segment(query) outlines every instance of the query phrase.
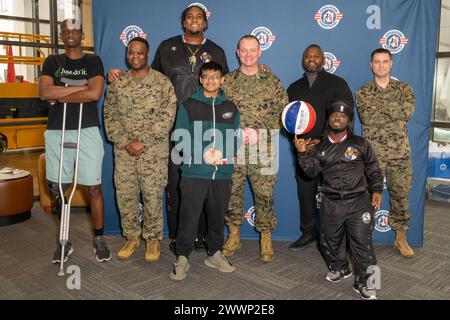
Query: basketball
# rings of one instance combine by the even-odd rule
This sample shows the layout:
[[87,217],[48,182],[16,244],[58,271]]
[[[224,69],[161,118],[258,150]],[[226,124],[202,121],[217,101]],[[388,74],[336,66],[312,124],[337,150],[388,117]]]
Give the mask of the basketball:
[[298,135],[302,135],[307,133],[314,127],[316,120],[316,114],[313,107],[309,103],[302,101],[294,101],[285,106],[282,113],[282,122],[284,127],[289,133]]

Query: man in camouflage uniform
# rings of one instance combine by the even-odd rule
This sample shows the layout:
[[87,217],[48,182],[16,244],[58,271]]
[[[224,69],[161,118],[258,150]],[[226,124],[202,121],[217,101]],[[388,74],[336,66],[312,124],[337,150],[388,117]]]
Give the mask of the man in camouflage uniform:
[[244,190],[246,179],[249,179],[255,198],[255,229],[261,233],[260,250],[260,260],[264,262],[271,262],[274,258],[271,240],[271,234],[276,226],[276,218],[274,208],[274,188],[276,181],[276,168],[268,169],[263,157],[275,157],[277,152],[276,147],[276,141],[271,141],[271,135],[266,132],[272,129],[279,129],[280,116],[283,108],[288,102],[288,97],[279,79],[264,65],[258,64],[262,51],[258,39],[250,34],[241,38],[239,42],[237,52],[240,62],[240,67],[225,76],[224,89],[230,100],[237,105],[241,114],[241,127],[244,131],[245,163],[238,158],[232,180],[232,193],[228,211],[225,217],[225,221],[229,228],[229,237],[223,248],[223,255],[232,256],[236,250],[240,248],[240,226],[242,225],[245,211],[243,205]]
[[357,106],[362,125],[363,135],[372,145],[377,155],[382,171],[386,178],[386,183],[391,199],[389,223],[396,232],[395,246],[399,249],[402,256],[411,257],[415,254],[406,239],[406,232],[410,215],[408,209],[409,204],[408,193],[412,185],[412,171],[407,124],[414,111],[415,96],[410,85],[390,77],[390,71],[393,63],[391,54],[388,50],[379,48],[373,51],[371,55],[371,66],[375,79],[359,89],[356,94]]
[[[141,233],[147,244],[145,259],[148,263],[158,261],[160,254],[160,247],[159,242],[163,236],[162,200],[164,189],[167,183],[167,164],[169,152],[168,134],[175,118],[176,110],[176,98],[172,84],[167,77],[149,67],[147,63],[149,52],[148,43],[145,39],[137,37],[132,39],[129,43],[127,53],[127,60],[131,70],[126,73],[115,82],[109,86],[104,107],[104,119],[106,131],[109,139],[114,143],[115,161],[115,181],[118,207],[120,211],[123,233],[127,240],[126,244],[118,253],[118,259],[129,259],[140,245],[139,237]],[[138,196],[141,192],[144,203],[142,232],[138,215]]]

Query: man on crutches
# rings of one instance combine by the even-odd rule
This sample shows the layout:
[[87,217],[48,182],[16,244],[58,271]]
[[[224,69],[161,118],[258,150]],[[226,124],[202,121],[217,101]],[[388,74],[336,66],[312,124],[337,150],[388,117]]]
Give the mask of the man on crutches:
[[[39,82],[39,91],[41,99],[49,101],[52,105],[49,109],[47,129],[45,133],[46,167],[46,175],[51,191],[56,195],[57,203],[57,210],[65,214],[60,232],[60,241],[52,259],[52,263],[61,263],[62,258],[64,263],[73,250],[68,236],[70,205],[59,193],[66,191],[74,178],[75,161],[77,164],[77,176],[75,182],[86,186],[89,195],[94,231],[93,245],[97,261],[108,261],[112,258],[103,236],[104,216],[104,203],[101,185],[102,162],[104,153],[102,140],[99,130],[100,125],[96,103],[100,98],[103,91],[104,81],[104,73],[102,61],[98,56],[84,53],[80,43],[84,38],[80,22],[74,19],[66,19],[60,25],[60,37],[65,47],[65,54],[50,55],[44,62]],[[63,116],[65,108],[65,124],[63,128]],[[83,116],[79,119],[81,104]],[[60,176],[60,162],[62,162],[62,167]],[[61,139],[64,132],[64,144]],[[80,131],[78,121],[81,120]],[[77,161],[77,147],[79,152]],[[67,205],[61,209],[63,203]]]

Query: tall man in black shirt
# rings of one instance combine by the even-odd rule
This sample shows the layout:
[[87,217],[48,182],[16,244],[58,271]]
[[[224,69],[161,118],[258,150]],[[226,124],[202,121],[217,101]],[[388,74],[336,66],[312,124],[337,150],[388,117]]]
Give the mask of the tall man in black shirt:
[[[339,77],[323,70],[323,66],[325,61],[324,53],[320,46],[316,44],[312,44],[307,47],[303,53],[302,66],[305,72],[303,76],[288,87],[287,92],[290,101],[301,100],[310,103],[313,107],[316,113],[316,123],[313,129],[301,138],[306,139],[310,139],[307,144],[308,151],[322,139],[326,121],[326,107],[329,102],[335,99],[340,99],[346,101],[353,108],[354,101],[352,93],[346,81]],[[315,240],[316,236],[316,198],[318,178],[310,178],[306,176],[301,168],[297,164],[296,173],[297,188],[300,207],[300,229],[302,233],[301,237],[289,246],[289,250],[297,250]]]

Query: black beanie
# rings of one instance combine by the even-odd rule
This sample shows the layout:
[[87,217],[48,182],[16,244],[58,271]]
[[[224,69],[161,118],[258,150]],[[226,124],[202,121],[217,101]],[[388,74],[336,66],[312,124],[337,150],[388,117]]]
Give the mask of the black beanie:
[[350,120],[352,120],[354,114],[353,107],[350,107],[346,102],[341,100],[337,100],[330,103],[327,107],[327,111],[328,117],[333,113],[336,112],[340,112],[346,114]]

